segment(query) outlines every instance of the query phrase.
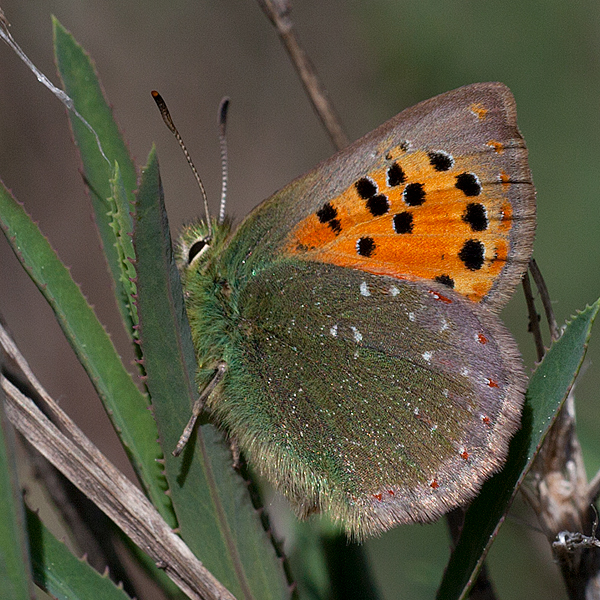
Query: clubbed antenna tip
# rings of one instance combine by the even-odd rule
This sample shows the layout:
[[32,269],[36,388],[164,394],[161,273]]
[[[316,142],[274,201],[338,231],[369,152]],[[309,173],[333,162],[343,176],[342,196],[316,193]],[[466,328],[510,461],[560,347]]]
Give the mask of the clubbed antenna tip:
[[151,93],[161,113],[164,122],[176,138],[196,179],[202,195],[204,203],[206,217],[206,221],[208,229],[208,238],[212,237],[212,226],[208,204],[208,200],[204,186],[198,172],[184,143],[182,138],[173,122],[172,118],[165,102],[161,95],[155,89]]

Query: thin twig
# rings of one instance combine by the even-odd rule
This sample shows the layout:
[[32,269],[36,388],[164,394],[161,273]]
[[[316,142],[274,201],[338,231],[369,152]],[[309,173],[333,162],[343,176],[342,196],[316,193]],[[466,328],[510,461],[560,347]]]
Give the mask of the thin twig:
[[549,327],[552,340],[557,340],[560,336],[560,334],[553,311],[549,294],[545,281],[535,259],[531,258],[529,264],[529,269],[536,284],[545,312]]
[[526,272],[523,277],[522,283],[528,311],[529,321],[529,329],[533,336],[535,342],[538,361],[541,361],[545,353],[539,322],[539,316],[536,309],[532,290],[528,272]]
[[22,60],[41,83],[56,96],[59,101],[76,117],[77,117],[95,138],[100,153],[111,169],[112,164],[105,154],[97,132],[93,128],[83,116],[76,110],[74,101],[62,90],[54,85],[35,65],[16,42],[9,30],[10,24],[6,18],[1,8],[0,11],[0,37]]
[[138,547],[147,553],[184,593],[194,600],[225,599],[234,600],[233,596],[206,570],[181,539],[170,528],[157,511],[140,491],[105,458],[102,469],[89,461],[85,453],[63,435],[35,405],[32,400],[23,394],[3,376],[0,383],[6,395],[6,414],[17,430],[42,454],[74,484],[109,516]]
[[295,31],[291,17],[291,7],[288,0],[256,0],[275,28],[290,57],[293,64],[299,75],[312,104],[337,151],[349,144],[349,140],[343,130],[341,122],[315,69],[301,45]]
[[96,447],[70,419],[40,385],[14,343],[0,325],[0,344],[20,367],[32,386],[36,389],[53,415],[73,440],[68,439],[41,411],[32,400],[23,394],[6,378],[0,377],[0,383],[6,395],[6,414],[17,430],[43,455],[110,518],[129,538],[152,558],[161,569],[192,599],[224,599],[235,600],[233,596],[208,572],[180,538],[173,531],[139,489],[128,480]]
[[64,433],[68,434],[79,447],[83,451],[87,453],[90,460],[95,461],[98,455],[100,461],[98,467],[102,464],[105,458],[86,436],[64,412],[46,391],[36,377],[23,356],[18,349],[16,345],[5,329],[0,324],[0,345],[9,357],[13,359],[27,381],[39,396],[39,399],[43,402],[44,408]]

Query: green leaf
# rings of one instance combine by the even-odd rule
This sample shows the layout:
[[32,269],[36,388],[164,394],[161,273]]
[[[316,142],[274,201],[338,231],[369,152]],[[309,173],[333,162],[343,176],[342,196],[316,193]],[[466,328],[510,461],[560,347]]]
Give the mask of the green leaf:
[[33,596],[33,589],[28,548],[25,532],[25,524],[22,495],[17,476],[17,469],[14,452],[14,431],[4,412],[4,392],[0,387],[0,552],[0,588],[3,597],[18,600],[30,600]]
[[155,562],[123,532],[121,532],[121,542],[130,554],[129,559],[135,561],[145,574],[151,581],[154,586],[160,588],[163,594],[170,600],[189,600],[189,598],[169,577],[165,571],[159,568]]
[[115,163],[114,177],[110,181],[112,195],[107,199],[111,208],[109,215],[111,219],[110,225],[112,229],[119,260],[120,284],[125,293],[125,301],[128,315],[128,321],[135,333],[133,338],[137,338],[137,330],[138,320],[137,309],[133,300],[137,292],[137,287],[135,283],[135,269],[133,265],[135,258],[135,252],[132,239],[133,231],[133,222],[131,216],[131,209],[119,165]]
[[350,542],[340,526],[324,516],[302,521],[290,515],[293,520],[291,527],[291,539],[286,539],[292,548],[288,552],[289,560],[302,600],[324,600],[332,598],[359,598],[363,600],[377,600],[380,596],[372,574],[364,545],[354,542]]
[[167,521],[173,522],[173,515],[169,499],[164,493],[166,483],[160,466],[156,461],[162,456],[156,440],[158,435],[156,425],[148,409],[147,399],[140,391],[123,365],[109,337],[69,273],[35,223],[4,187],[0,184],[0,224],[17,257],[31,278],[45,297],[57,317],[58,322],[97,391],[142,483],[146,488],[152,501]]
[[270,541],[262,528],[258,514],[251,504],[246,483],[233,469],[231,454],[220,432],[210,425],[198,427],[181,457],[175,458],[171,455],[191,413],[191,406],[198,394],[194,381],[196,365],[191,335],[185,311],[180,279],[174,262],[156,155],[153,148],[143,171],[135,220],[134,242],[137,256],[138,294],[141,340],[148,385],[166,459],[166,473],[182,537],[202,562],[239,600],[285,598],[290,595],[281,564]]
[[544,439],[573,384],[583,361],[591,332],[591,327],[600,307],[600,299],[594,305],[577,314],[567,326],[561,338],[554,343],[532,376],[530,381],[523,412],[521,427],[511,442],[508,460],[503,470],[485,483],[480,494],[471,505],[467,512],[460,539],[451,557],[436,598],[447,600],[466,597],[469,590],[516,494]]
[[58,541],[55,537],[43,524],[37,515],[33,511],[27,510],[27,527],[30,541],[32,565],[35,583],[46,592],[59,600],[130,600],[129,596],[119,587],[105,575],[101,575],[83,559],[77,559],[62,542]]
[[[77,117],[69,113],[74,138],[80,152],[85,179],[89,188],[96,222],[109,268],[115,284],[118,305],[129,336],[132,332],[127,305],[127,290],[122,284],[118,250],[115,245],[115,238],[111,226],[111,207],[107,199],[113,194],[109,182],[112,177],[112,166],[116,161],[120,166],[123,187],[129,202],[134,200],[133,192],[137,187],[137,175],[136,170],[120,131],[114,119],[112,110],[105,98],[93,64],[89,56],[75,40],[71,34],[53,17],[53,25],[55,56],[58,70],[66,92],[73,100],[76,109],[88,122],[97,133],[110,164],[101,155],[94,136]],[[124,231],[132,231],[131,219],[128,212],[122,217],[130,221]]]

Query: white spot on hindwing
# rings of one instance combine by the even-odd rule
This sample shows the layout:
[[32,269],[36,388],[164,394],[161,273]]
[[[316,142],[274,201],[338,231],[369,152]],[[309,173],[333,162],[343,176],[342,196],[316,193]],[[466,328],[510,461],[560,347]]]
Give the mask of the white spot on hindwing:
[[338,327],[337,323],[330,328],[330,333],[333,337],[337,337]]
[[430,362],[432,358],[433,354],[433,352],[429,351],[427,351],[422,354],[423,359],[427,362]]
[[356,327],[352,326],[351,325],[351,330],[352,330],[355,342],[359,343],[360,342],[362,341],[363,337],[359,330]]
[[367,297],[371,296],[371,293],[365,280],[360,285],[360,291],[361,295]]
[[400,292],[398,288],[396,286],[392,285],[389,289],[390,294],[393,296],[397,296]]

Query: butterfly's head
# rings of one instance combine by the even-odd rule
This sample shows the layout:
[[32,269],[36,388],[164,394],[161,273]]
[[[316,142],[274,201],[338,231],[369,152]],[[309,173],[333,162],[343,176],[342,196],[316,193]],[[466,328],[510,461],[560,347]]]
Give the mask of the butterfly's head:
[[202,220],[191,223],[184,227],[180,235],[179,242],[175,251],[175,258],[184,283],[192,274],[204,271],[214,262],[214,258],[220,254],[225,245],[231,230],[231,222],[228,218],[222,224],[213,219],[212,228],[209,228],[206,222]]

